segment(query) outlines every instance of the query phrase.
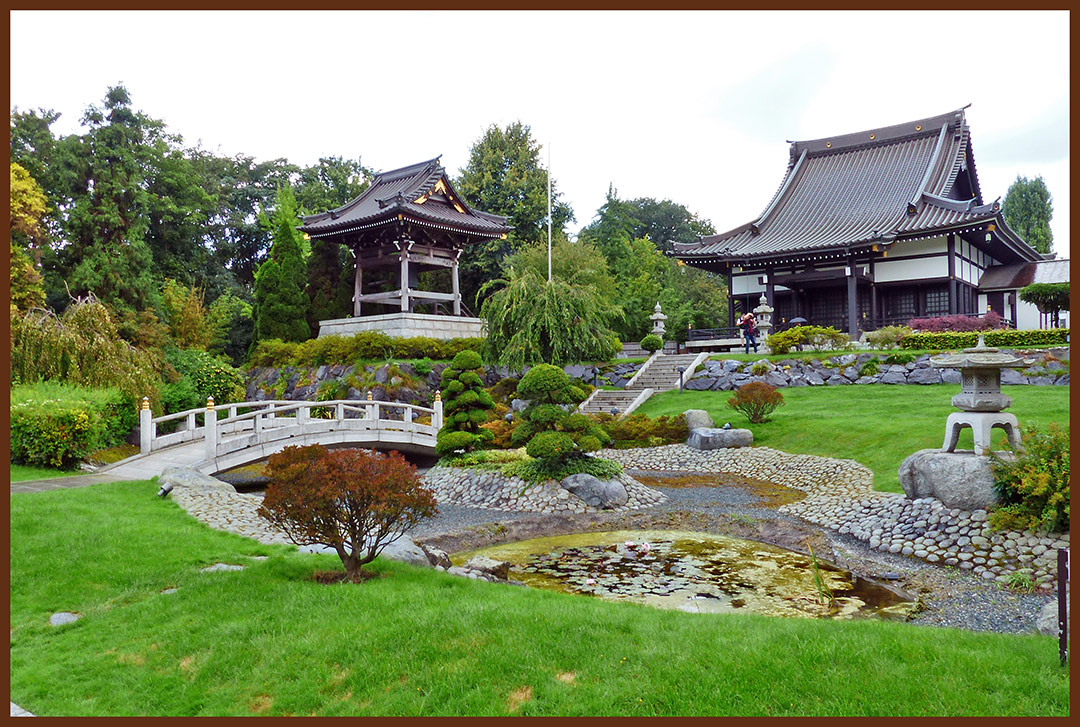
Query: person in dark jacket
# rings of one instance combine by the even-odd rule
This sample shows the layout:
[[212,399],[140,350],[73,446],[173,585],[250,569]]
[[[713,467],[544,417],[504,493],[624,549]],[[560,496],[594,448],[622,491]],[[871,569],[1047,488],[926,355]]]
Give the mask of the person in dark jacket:
[[738,327],[741,331],[745,347],[745,353],[749,355],[751,344],[756,354],[758,351],[756,320],[752,313],[745,313],[739,320]]

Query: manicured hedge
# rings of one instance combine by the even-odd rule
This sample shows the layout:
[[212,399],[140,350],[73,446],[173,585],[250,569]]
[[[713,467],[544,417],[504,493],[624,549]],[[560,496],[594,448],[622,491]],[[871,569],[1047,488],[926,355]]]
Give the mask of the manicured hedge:
[[[1037,330],[1017,330],[1007,329],[982,332],[986,345],[994,347],[1018,347],[1036,345],[1044,345],[1065,344],[1070,329],[1064,328]],[[900,340],[900,347],[905,349],[944,350],[969,348],[976,345],[979,332],[942,332],[938,333],[918,333],[905,336]]]
[[136,427],[137,417],[134,400],[116,389],[94,389],[49,382],[11,388],[11,460],[15,463],[66,469],[72,469],[92,451],[119,443]]
[[416,359],[450,360],[463,350],[482,351],[484,338],[457,338],[442,340],[425,337],[395,338],[379,332],[364,332],[349,336],[330,336],[312,339],[301,343],[288,343],[275,339],[260,341],[250,355],[247,364],[252,367],[266,367],[340,365],[354,364],[359,360]]

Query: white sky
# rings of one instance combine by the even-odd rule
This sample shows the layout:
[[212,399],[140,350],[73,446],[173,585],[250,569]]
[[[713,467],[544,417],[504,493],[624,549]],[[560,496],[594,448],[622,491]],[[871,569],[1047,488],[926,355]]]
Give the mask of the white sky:
[[788,143],[890,125],[951,111],[967,104],[976,164],[986,201],[1004,195],[1016,175],[1044,176],[1054,200],[1054,247],[1062,258],[1069,254],[1069,13],[974,11],[966,12],[389,12],[74,12],[11,12],[11,106],[24,110],[41,107],[63,112],[54,132],[73,133],[87,104],[100,104],[109,85],[124,82],[137,108],[168,123],[171,130],[222,154],[244,153],[263,160],[281,157],[305,166],[324,156],[357,157],[379,171],[442,155],[443,166],[456,175],[487,126],[521,119],[550,151],[553,177],[577,216],[574,231],[590,221],[612,182],[621,197],[672,198],[726,231],[758,216],[781,181],[788,155]]

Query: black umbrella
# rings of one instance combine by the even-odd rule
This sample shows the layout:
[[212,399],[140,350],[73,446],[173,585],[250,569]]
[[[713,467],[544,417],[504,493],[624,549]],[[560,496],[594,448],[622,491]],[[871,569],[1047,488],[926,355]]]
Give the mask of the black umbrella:
[[808,320],[802,317],[796,317],[789,320],[788,323],[795,325],[801,325],[809,322]]

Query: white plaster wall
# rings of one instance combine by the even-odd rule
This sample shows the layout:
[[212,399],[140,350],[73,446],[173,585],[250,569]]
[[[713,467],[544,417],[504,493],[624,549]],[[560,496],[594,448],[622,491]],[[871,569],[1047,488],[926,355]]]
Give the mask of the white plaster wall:
[[380,331],[390,336],[399,337],[417,337],[421,336],[444,340],[459,337],[481,337],[485,336],[483,319],[422,314],[395,313],[382,315],[320,321],[319,338],[331,335],[351,335],[366,331]]
[[948,262],[946,256],[938,258],[924,258],[912,260],[895,260],[889,259],[875,261],[875,282],[879,283],[944,277],[948,277]]
[[898,242],[889,249],[889,256],[898,256],[917,255],[933,253],[947,253],[947,240],[943,237],[926,239],[905,241]]

